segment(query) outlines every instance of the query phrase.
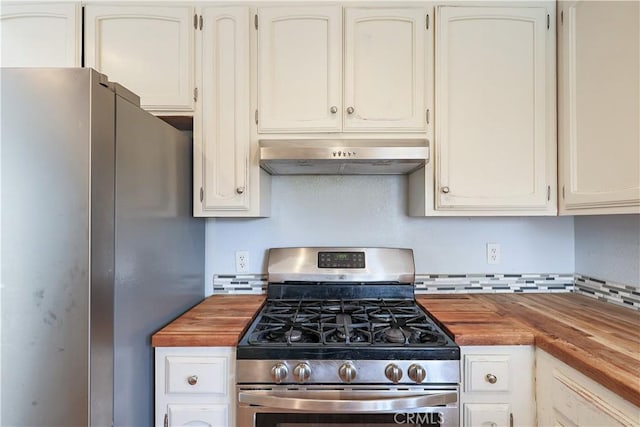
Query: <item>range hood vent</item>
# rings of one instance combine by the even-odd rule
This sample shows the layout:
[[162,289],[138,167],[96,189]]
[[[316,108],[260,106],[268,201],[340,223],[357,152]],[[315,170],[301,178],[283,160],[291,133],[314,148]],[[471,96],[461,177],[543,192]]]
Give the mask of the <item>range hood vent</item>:
[[429,144],[427,139],[351,140],[328,140],[310,139],[308,140],[260,140],[260,165],[264,170],[273,175],[373,175],[408,174],[424,166],[429,161]]

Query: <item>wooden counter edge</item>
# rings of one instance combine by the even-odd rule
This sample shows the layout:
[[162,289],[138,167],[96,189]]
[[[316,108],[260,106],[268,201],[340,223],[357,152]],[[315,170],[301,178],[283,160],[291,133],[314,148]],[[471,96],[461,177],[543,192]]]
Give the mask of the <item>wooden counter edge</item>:
[[535,347],[547,353],[626,400],[640,408],[640,385],[637,377],[627,376],[620,376],[620,373],[616,373],[610,372],[613,367],[606,363],[602,364],[590,363],[593,359],[588,351],[574,346],[567,342],[541,334],[537,334],[535,342]]
[[[240,338],[246,331],[266,302],[266,295],[241,295],[241,297],[250,297],[255,300],[255,308],[252,307],[250,312],[245,311],[246,316],[235,316],[235,318],[244,319],[240,328],[235,330],[214,333],[205,333],[200,330],[192,332],[185,331],[177,332],[174,329],[180,330],[180,324],[190,318],[193,313],[197,313],[206,305],[212,304],[221,297],[228,299],[229,295],[211,295],[169,323],[151,336],[151,347],[191,347],[200,346],[221,347],[236,346]],[[215,330],[215,325],[212,324],[210,329]]]

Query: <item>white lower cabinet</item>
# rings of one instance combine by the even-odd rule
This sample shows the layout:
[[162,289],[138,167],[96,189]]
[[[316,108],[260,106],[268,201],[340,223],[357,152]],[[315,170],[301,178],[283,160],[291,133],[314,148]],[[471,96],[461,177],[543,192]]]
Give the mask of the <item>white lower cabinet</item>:
[[211,427],[229,425],[229,416],[228,405],[168,405],[167,414],[167,426],[179,427],[186,426]]
[[538,419],[540,426],[593,427],[636,426],[640,425],[640,408],[627,401],[544,351],[537,348],[536,353],[536,386]]
[[203,426],[214,427],[226,427],[235,425],[235,348],[229,347],[157,347],[155,351],[155,425],[159,427]]
[[460,417],[462,425],[468,427],[490,427],[531,426],[536,425],[534,370],[535,363],[533,346],[461,346],[462,366],[462,382],[460,402],[461,413]]
[[476,404],[470,403],[464,405],[463,411],[463,425],[468,426],[497,427],[505,427],[510,426],[510,422],[511,412],[509,404]]

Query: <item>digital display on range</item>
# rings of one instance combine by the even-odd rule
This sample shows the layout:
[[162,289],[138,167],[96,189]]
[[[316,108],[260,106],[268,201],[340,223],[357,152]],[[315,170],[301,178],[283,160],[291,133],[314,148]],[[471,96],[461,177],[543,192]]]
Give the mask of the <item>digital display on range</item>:
[[365,256],[364,252],[318,252],[318,268],[337,268],[341,269],[350,268],[365,268]]

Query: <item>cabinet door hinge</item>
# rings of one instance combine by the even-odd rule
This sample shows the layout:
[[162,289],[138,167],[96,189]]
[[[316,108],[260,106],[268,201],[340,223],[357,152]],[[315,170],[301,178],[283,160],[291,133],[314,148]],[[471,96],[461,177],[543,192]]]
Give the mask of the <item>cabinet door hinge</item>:
[[562,9],[560,16],[561,19],[560,20],[562,25],[564,22],[564,13]]
[[551,193],[550,184],[547,188],[547,200],[550,201]]
[[547,14],[547,29],[550,29],[550,16],[551,15]]
[[430,122],[430,111],[428,108],[426,111],[426,123],[429,124]]
[[194,102],[197,102],[198,98],[198,88],[196,87],[195,86],[193,94],[194,96],[193,98]]
[[563,185],[562,190],[562,197],[564,201],[565,198],[565,188]]
[[254,114],[256,126],[258,123],[258,110],[255,110],[255,114]]
[[430,24],[429,26],[430,22],[430,17],[428,13],[426,16],[426,28],[428,31]]
[[254,26],[257,31],[258,28],[258,16],[256,13],[254,16]]
[[196,14],[194,14],[193,25],[194,23],[194,29],[198,30],[198,15]]
[[199,29],[202,30],[203,28],[203,15],[200,15],[199,20]]
[[514,420],[513,413],[510,413],[510,417],[509,422],[510,427],[513,427],[514,425]]
[[203,202],[204,194],[203,187],[201,187],[200,190],[200,201]]
[[169,423],[168,425],[168,414],[165,414],[164,419],[164,427],[168,427]]

